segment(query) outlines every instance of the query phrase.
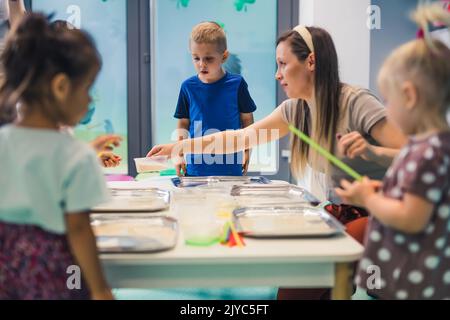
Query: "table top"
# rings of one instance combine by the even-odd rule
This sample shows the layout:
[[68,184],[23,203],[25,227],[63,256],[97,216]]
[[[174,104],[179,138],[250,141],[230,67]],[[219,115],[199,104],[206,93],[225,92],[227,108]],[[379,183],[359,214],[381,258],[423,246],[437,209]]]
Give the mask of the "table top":
[[[349,262],[358,260],[362,255],[363,247],[346,233],[324,238],[302,238],[268,239],[244,238],[245,247],[228,247],[219,243],[209,246],[193,246],[185,244],[181,229],[175,249],[157,253],[101,254],[102,261],[109,264],[134,264],[143,265],[189,263],[195,264],[222,263],[250,262],[265,263],[281,262],[285,263],[296,262],[312,262],[316,263],[325,262]],[[155,178],[137,182],[123,182],[111,184],[109,186],[128,188],[156,187],[173,190],[173,186],[170,181],[170,177],[155,177]],[[170,210],[154,213],[160,215],[172,215]]]
[[361,256],[364,248],[356,241],[348,235],[344,234],[328,238],[278,239],[256,239],[244,238],[246,246],[242,248],[236,247],[231,248],[220,244],[216,244],[206,247],[185,245],[182,234],[180,234],[177,245],[173,250],[157,253],[115,254],[101,254],[102,261],[113,264],[174,264],[183,262],[190,263],[198,262],[203,264],[216,263],[220,260],[221,263],[250,262],[346,262],[358,260]]

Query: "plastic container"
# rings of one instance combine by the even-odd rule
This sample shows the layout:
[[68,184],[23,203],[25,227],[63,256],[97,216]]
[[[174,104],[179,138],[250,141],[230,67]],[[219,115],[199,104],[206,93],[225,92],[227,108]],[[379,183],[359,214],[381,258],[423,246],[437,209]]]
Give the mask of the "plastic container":
[[111,201],[92,208],[92,212],[151,212],[161,211],[166,209],[169,207],[170,199],[170,195],[169,191],[156,188],[148,188],[144,189],[125,190],[121,189],[110,189],[112,196]]
[[178,173],[176,173],[176,169],[174,168],[170,168],[165,170],[160,171],[160,176],[174,176]]
[[168,157],[166,156],[153,156],[155,157],[145,158],[134,158],[137,173],[152,172],[158,172],[162,170],[165,170],[169,168],[168,161]]
[[172,194],[171,209],[178,219],[180,224],[180,228],[185,240],[185,243],[190,245],[205,246],[218,242],[222,233],[222,228],[223,224],[217,217],[218,204],[215,198],[208,197],[205,193],[189,191],[191,192],[177,192]]
[[110,174],[112,175],[106,175],[106,181],[134,181],[134,178],[130,176],[126,175],[114,174]]
[[91,224],[95,233],[99,250],[103,253],[121,253],[144,252],[158,252],[172,249],[176,246],[178,235],[178,224],[176,220],[170,217],[164,216],[123,214],[93,214],[91,217]]
[[280,206],[271,206],[245,207],[237,209],[233,212],[236,222],[238,228],[245,236],[266,238],[298,237],[323,237],[332,236],[344,232],[345,228],[339,221],[323,209],[304,206],[299,206],[295,207],[279,205]]

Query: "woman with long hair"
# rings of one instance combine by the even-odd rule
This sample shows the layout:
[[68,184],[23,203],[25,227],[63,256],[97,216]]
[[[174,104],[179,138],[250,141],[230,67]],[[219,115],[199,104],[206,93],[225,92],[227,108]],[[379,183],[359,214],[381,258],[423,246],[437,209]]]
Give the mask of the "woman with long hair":
[[[402,133],[387,121],[385,108],[375,95],[368,90],[340,82],[337,54],[334,43],[329,33],[322,28],[298,26],[292,30],[282,35],[277,42],[276,56],[278,68],[276,78],[290,99],[286,100],[267,117],[243,129],[216,133],[206,136],[153,147],[147,156],[165,155],[182,161],[181,154],[194,153],[203,153],[226,154],[249,149],[259,144],[263,144],[288,135],[291,123],[361,174],[376,179],[382,179],[390,163],[406,140]],[[360,242],[363,240],[367,217],[367,213],[361,209],[343,205],[333,190],[340,180],[348,177],[338,169],[333,167],[314,150],[291,134],[291,170],[296,179],[302,179],[307,169],[312,173],[310,191],[322,200],[328,200],[335,204],[328,207],[330,211],[346,224],[347,232]],[[323,298],[326,291],[314,289],[309,290],[285,289],[279,291],[279,298]]]

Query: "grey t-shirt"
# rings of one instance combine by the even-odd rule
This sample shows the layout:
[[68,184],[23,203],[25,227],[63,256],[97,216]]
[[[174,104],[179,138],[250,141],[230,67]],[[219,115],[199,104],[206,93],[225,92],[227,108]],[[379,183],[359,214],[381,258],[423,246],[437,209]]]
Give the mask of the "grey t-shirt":
[[[356,131],[362,134],[370,144],[378,145],[376,141],[370,136],[370,132],[374,125],[386,117],[385,107],[381,103],[378,98],[367,89],[344,84],[342,89],[340,101],[340,118],[337,133],[345,134]],[[323,173],[311,172],[310,191],[318,197],[323,199],[324,195],[329,200],[336,202],[340,202],[334,191],[334,187],[339,185],[341,179],[346,179],[351,180],[353,179],[336,167],[332,166],[331,173],[331,177],[327,178]],[[371,161],[367,161],[358,157],[354,159],[341,158],[341,160],[362,175],[365,175],[371,178],[380,180],[383,178],[387,168]],[[278,108],[281,108],[284,121],[296,125],[294,120],[296,108],[302,108],[299,99],[290,99],[283,102]]]

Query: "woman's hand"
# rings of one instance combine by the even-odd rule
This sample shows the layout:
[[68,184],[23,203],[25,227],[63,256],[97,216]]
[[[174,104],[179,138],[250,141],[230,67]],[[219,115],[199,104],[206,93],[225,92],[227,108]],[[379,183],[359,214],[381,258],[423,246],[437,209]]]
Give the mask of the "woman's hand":
[[375,153],[374,146],[370,145],[364,137],[358,132],[355,131],[344,135],[337,134],[338,144],[337,143],[338,152],[345,157],[353,159],[359,156],[367,161],[373,160]]
[[342,199],[344,203],[353,205],[361,207],[366,207],[365,204],[367,200],[371,195],[376,194],[382,185],[382,181],[371,180],[367,177],[363,177],[362,181],[356,181],[352,183],[346,180],[341,180],[341,188],[336,188],[335,190],[338,195]]
[[152,148],[148,153],[146,157],[159,156],[166,156],[169,158],[175,158],[183,155],[180,149],[177,153],[176,143],[171,144],[157,145]]
[[186,166],[182,150],[182,146],[181,143],[173,143],[171,144],[157,145],[152,148],[148,153],[146,157],[150,158],[154,156],[167,156],[175,164],[175,168],[178,176],[182,176],[181,169],[183,169],[185,175],[186,173]]

